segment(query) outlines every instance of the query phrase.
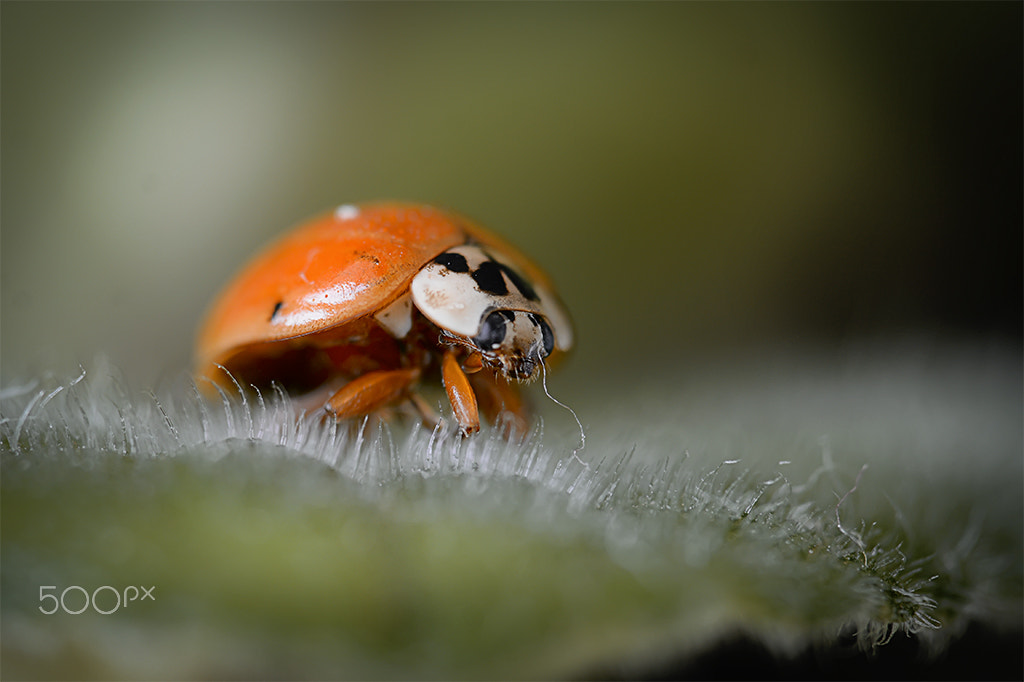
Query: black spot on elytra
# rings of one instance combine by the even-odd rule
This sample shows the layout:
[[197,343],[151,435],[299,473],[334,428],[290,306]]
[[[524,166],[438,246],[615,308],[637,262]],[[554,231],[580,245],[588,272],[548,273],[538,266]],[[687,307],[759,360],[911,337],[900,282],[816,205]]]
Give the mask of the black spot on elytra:
[[494,295],[499,295],[503,296],[508,294],[508,289],[504,278],[502,275],[503,269],[501,265],[493,261],[484,261],[477,269],[472,272],[472,277],[481,291]]
[[278,314],[285,303],[283,301],[279,301],[275,303],[272,313],[271,312],[270,321],[272,322]]
[[465,273],[469,271],[469,266],[465,257],[457,253],[442,253],[433,259],[433,262],[443,266],[449,270],[458,273]]
[[530,284],[517,273],[506,265],[499,263],[498,265],[513,284],[526,299],[533,301],[538,301],[539,299],[535,291]]

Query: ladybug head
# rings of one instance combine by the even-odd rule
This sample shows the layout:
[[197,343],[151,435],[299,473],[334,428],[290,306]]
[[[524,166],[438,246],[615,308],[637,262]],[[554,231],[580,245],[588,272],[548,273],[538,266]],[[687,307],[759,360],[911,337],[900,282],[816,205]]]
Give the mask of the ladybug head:
[[554,336],[548,322],[540,315],[529,312],[510,310],[495,310],[484,318],[478,333],[471,338],[472,343],[481,353],[484,363],[497,369],[507,376],[522,382],[533,379],[540,364],[554,350]]
[[564,352],[571,345],[571,330],[559,304],[545,288],[529,280],[512,265],[478,245],[466,244],[448,250],[427,263],[413,279],[410,286],[412,300],[417,309],[455,343],[479,350],[485,364],[518,381],[527,381],[536,378],[539,365],[557,348]]

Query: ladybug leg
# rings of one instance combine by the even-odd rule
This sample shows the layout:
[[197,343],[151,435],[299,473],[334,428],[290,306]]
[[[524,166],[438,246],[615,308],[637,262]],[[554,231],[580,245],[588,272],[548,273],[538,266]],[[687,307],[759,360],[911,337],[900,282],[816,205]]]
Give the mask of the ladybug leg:
[[521,438],[528,433],[530,412],[517,387],[491,371],[484,371],[471,377],[470,382],[475,390],[481,409],[490,422],[495,424],[502,423],[506,437],[513,439]]
[[411,392],[409,396],[410,401],[425,426],[432,428],[442,420],[441,415],[423,398],[417,392]]
[[411,386],[419,378],[420,370],[414,369],[407,369],[372,371],[363,375],[346,384],[327,401],[324,407],[329,414],[338,419],[362,416],[373,412],[392,402]]
[[480,352],[473,352],[461,362],[461,367],[465,374],[469,375],[481,371],[483,368],[483,360]]
[[476,396],[466,376],[455,357],[453,352],[449,351],[444,354],[442,362],[442,375],[444,386],[463,436],[467,436],[479,430],[480,424]]

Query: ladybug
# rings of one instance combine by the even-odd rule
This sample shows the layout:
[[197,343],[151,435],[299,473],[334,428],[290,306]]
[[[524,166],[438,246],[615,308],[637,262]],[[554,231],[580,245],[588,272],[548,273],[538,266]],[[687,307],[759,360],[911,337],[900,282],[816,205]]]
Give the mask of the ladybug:
[[234,381],[260,389],[276,384],[339,420],[367,415],[395,406],[410,404],[425,421],[438,418],[417,389],[439,375],[463,436],[480,430],[480,410],[493,423],[505,411],[512,430],[524,433],[528,415],[517,385],[537,378],[545,365],[571,349],[573,342],[572,322],[547,277],[512,246],[460,215],[424,205],[379,203],[341,206],[286,233],[248,263],[215,300],[196,338],[196,374],[228,388]]

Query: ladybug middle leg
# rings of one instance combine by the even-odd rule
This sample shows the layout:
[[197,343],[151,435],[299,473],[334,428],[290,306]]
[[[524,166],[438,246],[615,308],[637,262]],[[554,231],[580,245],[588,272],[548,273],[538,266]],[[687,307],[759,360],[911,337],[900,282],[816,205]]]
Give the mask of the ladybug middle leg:
[[419,378],[421,372],[417,367],[393,370],[379,370],[366,373],[347,383],[330,398],[324,406],[326,411],[338,420],[367,415],[393,402]]
[[517,387],[504,378],[489,370],[485,370],[470,377],[470,382],[477,396],[481,410],[492,424],[501,424],[506,438],[517,439],[524,437],[529,431],[530,411]]

